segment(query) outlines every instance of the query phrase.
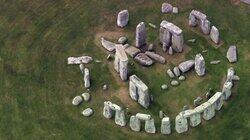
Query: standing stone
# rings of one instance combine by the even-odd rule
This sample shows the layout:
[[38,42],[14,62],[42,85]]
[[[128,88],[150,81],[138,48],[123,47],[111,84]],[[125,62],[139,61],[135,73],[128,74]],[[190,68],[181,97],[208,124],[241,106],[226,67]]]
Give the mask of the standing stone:
[[173,6],[171,4],[167,3],[163,3],[162,6],[161,10],[163,14],[164,13],[169,13],[173,11]]
[[234,46],[230,46],[227,52],[227,58],[230,63],[233,63],[237,61],[237,50],[236,46],[232,45]]
[[113,112],[110,106],[112,106],[112,103],[110,101],[106,101],[104,102],[103,115],[104,117],[109,119],[112,118],[113,114]]
[[167,71],[167,75],[168,74],[170,78],[174,78],[175,76],[171,69],[168,69]]
[[90,69],[86,68],[84,70],[84,84],[85,88],[89,88],[90,86],[90,75],[89,70]]
[[173,7],[172,13],[173,11],[174,14],[178,14],[178,10],[179,11],[177,7]]
[[183,35],[182,34],[178,35],[173,34],[172,39],[172,46],[171,46],[174,50],[176,52],[182,52],[183,50],[184,42]]
[[185,61],[179,64],[179,66],[178,66],[182,73],[183,72],[184,73],[188,71],[193,68],[195,62],[193,61],[195,60],[188,60],[186,61]]
[[140,121],[136,116],[132,115],[130,118],[130,128],[134,131],[139,132],[141,128],[141,122]]
[[188,125],[187,118],[185,118],[181,115],[180,114],[176,116],[175,121],[175,129],[177,132],[178,133],[182,133],[188,131]]
[[164,117],[161,122],[161,134],[171,134],[171,126],[169,117]]
[[194,106],[197,106],[201,104],[202,98],[201,97],[197,97],[194,101]]
[[180,71],[178,67],[174,67],[173,71],[176,77],[177,75],[177,77],[180,76]]
[[198,126],[201,122],[201,116],[200,112],[198,112],[194,109],[188,109],[190,110],[183,111],[179,114],[181,115],[185,118],[189,118],[190,124],[190,126],[194,127]]
[[198,24],[197,21],[197,20],[194,15],[193,16],[190,12],[189,19],[189,26],[194,27]]
[[210,28],[211,30],[210,25],[210,20],[209,22],[206,18],[206,20],[201,20],[201,29],[204,34],[207,35],[210,33]]
[[222,108],[223,104],[223,96],[222,92],[217,92],[208,100],[210,103],[214,103],[215,107],[216,110],[220,110]]
[[134,59],[134,60],[143,66],[150,66],[155,62],[153,60],[144,53],[140,53],[136,55]]
[[201,54],[197,54],[195,58],[195,69],[196,73],[200,76],[204,76],[205,74],[205,61],[202,55]]
[[139,48],[144,45],[146,44],[146,29],[145,24],[146,23],[142,22],[138,24],[136,28],[136,40],[135,38],[136,42],[136,47]]
[[213,42],[217,44],[219,43],[219,33],[218,29],[214,26],[212,26],[210,34],[210,37]]
[[80,64],[79,67],[82,73],[83,75],[84,73],[84,68],[85,68],[83,64]]
[[224,86],[223,84],[223,90],[222,88],[223,97],[222,95],[223,99],[224,100],[228,100],[228,99],[231,95],[231,90],[233,85],[232,82],[225,82]]
[[150,119],[145,121],[145,131],[148,133],[155,133],[156,131],[154,120],[153,118]]
[[166,52],[167,51],[167,47],[171,45],[171,40],[172,34],[166,29],[162,27],[160,27],[160,42],[161,42],[163,46],[162,47],[163,51]]
[[164,116],[164,114],[162,110],[160,110],[159,113],[159,118],[161,118],[161,120]]
[[117,125],[124,126],[126,125],[125,113],[124,112],[122,109],[118,109],[120,110],[116,110],[115,115],[115,122]]
[[151,119],[151,115],[148,114],[138,113],[137,112],[136,116],[138,119],[146,121],[146,120],[150,120]]
[[124,27],[128,24],[129,18],[129,14],[128,10],[123,10],[119,12],[117,18],[117,25],[120,27]]
[[173,55],[173,51],[172,47],[169,47],[168,53],[169,55]]
[[120,77],[123,81],[127,80],[128,66],[128,58],[124,50],[125,49],[120,48],[122,47],[117,47],[116,50],[114,65],[115,70],[119,73]]
[[212,119],[215,115],[215,106],[208,102],[206,102],[202,104],[204,109],[203,114],[203,119],[208,120]]

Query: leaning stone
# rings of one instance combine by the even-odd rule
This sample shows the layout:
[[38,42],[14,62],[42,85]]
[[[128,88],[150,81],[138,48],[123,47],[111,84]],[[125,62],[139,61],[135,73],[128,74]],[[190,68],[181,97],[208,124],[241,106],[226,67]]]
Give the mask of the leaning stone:
[[80,104],[83,100],[81,96],[77,96],[72,100],[72,104],[76,106]]
[[93,114],[93,110],[90,108],[88,108],[82,111],[83,116],[88,117],[92,115]]
[[178,8],[177,7],[173,7],[172,13],[173,12],[174,14],[178,14]]
[[172,47],[169,47],[168,53],[169,55],[173,55],[173,51]]
[[209,62],[211,63],[209,64],[215,65],[220,63],[222,61],[218,60],[214,60]]
[[227,52],[227,58],[230,63],[236,62],[237,60],[237,50],[236,46],[232,45],[234,46],[230,46]]
[[177,77],[180,76],[180,71],[178,67],[174,67],[173,71],[176,77],[177,75]]
[[168,74],[170,78],[174,78],[175,76],[171,69],[168,69],[167,71],[167,75]]
[[188,71],[193,68],[195,62],[193,61],[195,60],[188,60],[186,61],[185,61],[179,64],[179,66],[178,66],[182,73],[183,72],[184,73]]
[[83,93],[82,96],[84,100],[85,101],[89,101],[90,99],[90,94],[88,93]]
[[125,51],[129,56],[133,58],[142,51],[139,50],[139,49],[132,46],[131,46],[127,48],[126,47]]
[[153,118],[150,119],[145,121],[145,131],[148,133],[155,133],[156,131],[154,120]]
[[118,43],[123,44],[125,44],[127,41],[127,37],[123,36],[124,37],[121,37],[118,39]]
[[171,125],[169,117],[164,117],[161,122],[161,134],[171,134]]
[[136,42],[136,47],[139,48],[144,45],[146,44],[146,29],[145,24],[146,23],[142,22],[138,24],[136,28],[136,40],[135,38]]
[[91,62],[93,60],[92,57],[88,56],[83,56],[79,57],[68,57],[68,64],[87,64]]
[[129,18],[129,14],[128,10],[123,10],[119,12],[117,18],[117,25],[120,27],[124,27],[128,24]]
[[101,43],[104,48],[110,52],[114,52],[116,48],[116,44],[107,40],[103,38],[101,38]]
[[175,129],[177,132],[178,133],[182,133],[188,131],[188,125],[187,118],[185,118],[181,115],[180,114],[176,116],[175,121]]
[[179,82],[175,80],[173,80],[172,82],[171,80],[171,85],[174,86],[178,86],[179,84]]
[[104,117],[109,119],[112,118],[113,114],[113,112],[111,108],[112,104],[110,101],[106,101],[104,102],[103,115]]
[[146,121],[146,120],[150,120],[151,119],[151,115],[148,114],[138,113],[137,112],[136,116],[138,119]]
[[173,11],[173,6],[171,4],[167,3],[163,3],[162,6],[161,10],[163,14],[164,13],[169,13]]
[[84,71],[84,84],[85,88],[89,88],[90,86],[90,76],[89,69],[85,68]]
[[169,87],[165,84],[163,84],[162,86],[161,84],[161,89],[164,90],[165,90]]
[[166,61],[164,57],[160,56],[160,55],[153,52],[147,51],[146,50],[145,54],[156,61],[162,64],[164,64]]
[[185,76],[181,75],[181,77],[180,75],[178,79],[181,81],[184,81],[186,79]]
[[200,76],[204,76],[205,74],[205,61],[202,55],[201,54],[197,54],[195,58],[195,69],[196,73]]
[[115,123],[120,126],[125,126],[126,124],[125,114],[123,110],[122,109],[120,110],[116,110],[115,115]]
[[214,26],[212,26],[210,34],[210,37],[213,42],[217,44],[219,43],[219,33],[218,29]]
[[142,53],[139,53],[139,54],[135,56],[134,60],[138,62],[140,64],[144,66],[149,66],[153,64],[155,62],[153,60],[149,58],[146,54]]
[[132,115],[130,118],[130,128],[134,131],[139,132],[141,128],[141,122],[140,121],[136,116]]

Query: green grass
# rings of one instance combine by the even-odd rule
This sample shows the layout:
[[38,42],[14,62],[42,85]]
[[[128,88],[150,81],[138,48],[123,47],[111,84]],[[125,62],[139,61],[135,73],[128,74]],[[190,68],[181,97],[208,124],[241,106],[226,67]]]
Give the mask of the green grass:
[[[169,14],[161,14],[160,10],[163,0],[145,0],[144,2],[131,0],[124,1],[112,0],[86,0],[82,1],[72,0],[46,0],[42,1],[36,0],[1,0],[0,5],[0,132],[0,139],[105,139],[215,139],[250,139],[250,104],[249,100],[250,84],[250,48],[250,17],[250,6],[243,4],[236,5],[227,0],[191,1],[187,0],[169,1],[179,7],[181,12],[177,15]],[[207,75],[203,78],[198,78],[193,71],[186,74],[187,80],[177,88],[170,87],[167,91],[161,91],[160,86],[164,83],[170,84],[165,70],[177,64],[169,62],[165,65],[156,64],[149,68],[144,68],[138,65],[130,66],[130,70],[144,81],[150,87],[150,93],[154,95],[155,101],[147,111],[138,105],[132,111],[130,108],[131,113],[143,112],[152,114],[156,121],[157,130],[160,130],[160,120],[157,116],[159,110],[164,110],[172,121],[172,128],[174,128],[174,118],[184,105],[192,106],[193,99],[200,95],[204,96],[205,91],[211,87],[216,91],[220,91],[221,80],[229,67],[233,66],[240,77],[240,82],[236,84],[233,95],[220,112],[217,112],[215,118],[195,128],[191,128],[187,133],[181,135],[174,132],[169,137],[160,134],[150,135],[143,132],[137,133],[130,130],[128,126],[124,128],[115,125],[114,121],[105,119],[102,114],[103,101],[110,100],[124,107],[129,107],[113,94],[119,89],[119,85],[113,76],[110,68],[106,59],[106,52],[99,48],[94,41],[96,34],[105,31],[117,31],[116,24],[116,13],[126,7],[130,12],[130,22],[128,26],[120,31],[129,37],[129,43],[133,44],[136,25],[141,21],[150,22],[158,26],[163,19],[169,20],[183,29],[185,41],[192,38],[197,38],[196,43],[185,43],[192,49],[184,58],[191,59],[206,48],[208,53],[203,54],[206,60]],[[92,84],[90,91],[92,98],[91,102],[75,107],[71,104],[73,97],[86,91],[83,85],[83,78],[78,66],[70,66],[66,64],[67,56],[91,55],[94,59],[102,60],[102,64],[92,63],[87,66],[91,71]],[[199,9],[208,15],[210,21],[219,29],[224,43],[220,48],[216,49],[211,42],[202,35],[198,28],[192,29],[187,26],[188,13],[193,9]],[[234,44],[238,47],[239,61],[234,64],[229,64],[225,56],[227,49],[230,44]],[[159,44],[158,29],[153,29],[147,26],[148,36],[148,43]],[[81,111],[87,107],[92,107],[96,113],[90,118],[82,118]],[[103,92],[101,86],[106,83],[110,86],[109,92]],[[217,65],[209,65],[209,61],[218,59],[222,62]]]

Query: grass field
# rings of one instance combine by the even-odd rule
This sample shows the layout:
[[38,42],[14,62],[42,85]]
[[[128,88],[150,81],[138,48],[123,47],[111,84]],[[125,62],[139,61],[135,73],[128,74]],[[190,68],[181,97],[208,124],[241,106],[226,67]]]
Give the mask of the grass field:
[[[97,140],[138,139],[224,139],[241,140],[250,139],[250,48],[250,6],[234,0],[170,0],[168,1],[179,8],[180,13],[176,15],[170,14],[162,14],[160,10],[163,0],[41,0],[0,0],[0,118],[0,140],[39,139],[93,139]],[[150,93],[154,95],[155,101],[147,111],[129,99],[127,91],[128,83],[122,83],[114,71],[112,62],[106,60],[107,52],[99,46],[99,35],[105,35],[114,41],[119,37],[111,34],[119,34],[128,36],[130,44],[134,45],[134,33],[136,25],[141,21],[154,23],[158,26],[163,19],[173,22],[183,29],[185,42],[188,46],[185,53],[175,55],[168,59],[166,65],[156,64],[149,68],[145,68],[136,64],[130,67],[130,73],[138,75],[149,87]],[[224,105],[222,110],[216,113],[216,117],[195,128],[191,128],[186,134],[177,134],[174,130],[174,118],[181,110],[184,105],[192,106],[193,100],[198,96],[203,96],[210,87],[216,91],[220,91],[223,77],[230,66],[234,67],[241,79],[234,88],[232,98]],[[168,136],[159,134],[151,135],[144,132],[137,133],[132,131],[128,126],[122,128],[115,125],[114,120],[107,120],[102,115],[103,102],[107,99],[124,107],[128,107],[130,115],[139,112],[150,113],[155,118],[157,130],[160,130],[160,119],[157,117],[159,110],[163,110],[172,119],[172,134]],[[161,91],[160,86],[165,83],[169,84],[169,79],[166,74],[166,70],[173,67],[183,60],[192,58],[203,50],[209,50],[203,54],[207,63],[207,75],[202,78],[196,76],[195,72],[186,73],[187,80],[177,88],[170,87],[167,91]],[[67,66],[67,56],[91,55],[96,60],[101,60],[102,64],[93,62],[85,66],[90,69],[92,84],[90,90],[92,100],[77,107],[73,106],[71,102],[74,97],[86,91],[83,82],[83,78],[78,66]],[[211,23],[219,29],[223,44],[218,48],[196,28],[190,28],[187,24],[188,15],[192,9],[197,9],[207,14]],[[123,29],[116,27],[116,15],[118,11],[127,8],[130,12],[130,21],[128,26]],[[239,62],[230,65],[225,56],[227,49],[230,44],[234,44],[238,47]],[[160,50],[158,33],[158,29],[153,29],[147,26],[148,38],[148,43],[154,43],[158,45],[158,51]],[[87,107],[93,108],[95,113],[91,118],[84,118],[80,112]],[[220,59],[221,63],[217,65],[209,65],[210,60]],[[103,84],[109,84],[109,90],[104,92],[101,88]],[[187,39],[197,38],[196,43],[188,43]]]

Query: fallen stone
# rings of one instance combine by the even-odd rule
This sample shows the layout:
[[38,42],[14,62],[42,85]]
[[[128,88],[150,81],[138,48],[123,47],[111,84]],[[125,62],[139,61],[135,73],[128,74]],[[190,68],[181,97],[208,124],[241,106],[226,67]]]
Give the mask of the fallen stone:
[[68,57],[68,64],[87,64],[91,62],[93,60],[92,57],[88,56],[83,56],[79,57]]
[[177,77],[180,76],[180,71],[178,67],[174,67],[173,71],[176,77],[177,75]]
[[195,64],[194,60],[188,60],[186,61],[185,61],[179,64],[179,66],[178,66],[182,73],[183,72],[184,73],[188,71],[193,68],[194,64]]
[[124,27],[128,24],[129,18],[129,14],[128,10],[123,10],[119,12],[117,18],[117,25],[120,27]]
[[210,37],[213,42],[217,44],[219,43],[219,33],[218,29],[214,26],[212,26],[210,33]]
[[124,37],[121,37],[118,39],[118,43],[123,44],[125,44],[127,41],[128,40],[127,37],[123,36]]
[[124,50],[127,49],[130,45],[129,44],[125,44],[124,46],[123,44],[123,48]]
[[96,63],[101,63],[103,61],[99,60],[95,60]]
[[242,0],[240,1],[246,4],[250,4],[250,0]]
[[157,28],[157,26],[151,23],[148,23],[149,26],[155,29]]
[[188,42],[195,43],[196,41],[196,39],[189,39]]
[[171,4],[167,3],[163,3],[162,6],[161,10],[163,14],[164,13],[169,13],[173,11],[173,6]]
[[90,73],[88,68],[85,68],[84,71],[84,84],[85,88],[89,88],[90,86]]
[[134,59],[136,61],[140,64],[144,66],[149,66],[153,64],[155,62],[153,60],[149,58],[146,54],[142,53],[140,53],[136,55]]
[[188,125],[187,118],[185,118],[181,115],[180,114],[176,116],[175,121],[175,129],[177,133],[183,133],[187,131],[188,131]]
[[142,51],[139,50],[139,49],[132,46],[131,46],[127,48],[126,47],[125,51],[129,56],[133,58]]
[[215,65],[220,63],[222,61],[218,60],[214,60],[209,62],[211,63],[209,64]]
[[154,120],[153,118],[150,119],[145,121],[145,131],[148,133],[155,133],[156,131]]
[[173,82],[172,80],[170,84],[173,86],[178,86],[179,84],[179,82],[175,80],[173,80]]
[[165,90],[169,87],[165,84],[163,84],[162,86],[161,84],[161,89],[164,90]]
[[81,96],[77,96],[72,100],[72,104],[76,106],[78,106],[83,100]]
[[104,48],[110,52],[114,52],[116,48],[116,45],[118,45],[114,43],[107,40],[103,38],[101,38],[101,43]]
[[110,101],[106,101],[104,102],[103,115],[104,117],[109,119],[112,118],[113,114],[113,112],[111,108],[112,104]]
[[83,93],[82,96],[84,100],[85,101],[89,101],[90,99],[90,94],[88,93]]
[[178,14],[178,8],[177,7],[173,7],[173,11],[171,11],[175,14]]
[[146,50],[145,54],[156,61],[162,64],[164,64],[166,61],[164,57],[160,56],[160,55],[153,52],[147,51]]
[[174,78],[175,76],[171,69],[168,69],[167,71],[167,75],[168,74],[170,78]]
[[138,24],[136,28],[136,40],[135,38],[136,42],[137,43],[135,43],[137,48],[139,48],[144,45],[146,44],[146,29],[145,24],[146,23],[142,22]]
[[209,51],[207,50],[202,50],[202,53],[207,53]]
[[93,109],[89,108],[86,109],[82,111],[83,116],[88,117],[92,115],[93,113]]
[[204,76],[205,74],[205,61],[202,55],[201,54],[197,54],[195,58],[195,69],[196,73],[200,76]]
[[140,121],[136,116],[132,115],[130,118],[130,128],[134,131],[139,132],[141,128],[141,122]]
[[178,79],[181,81],[184,81],[186,79],[185,76],[181,75],[181,77],[180,75]]
[[108,88],[108,85],[106,84],[103,85],[103,89],[105,92]]
[[171,125],[169,117],[164,117],[161,122],[161,134],[171,134]]
[[126,123],[125,114],[123,110],[122,109],[120,110],[116,110],[115,115],[115,122],[117,125],[122,126],[122,127],[126,125]]
[[232,45],[234,46],[230,46],[227,52],[227,58],[230,63],[233,63],[237,61],[237,50],[236,46]]

